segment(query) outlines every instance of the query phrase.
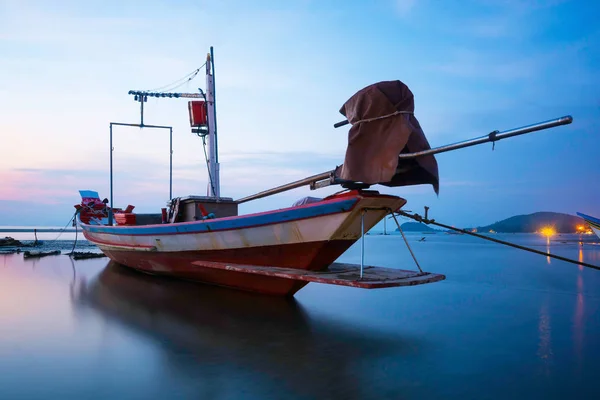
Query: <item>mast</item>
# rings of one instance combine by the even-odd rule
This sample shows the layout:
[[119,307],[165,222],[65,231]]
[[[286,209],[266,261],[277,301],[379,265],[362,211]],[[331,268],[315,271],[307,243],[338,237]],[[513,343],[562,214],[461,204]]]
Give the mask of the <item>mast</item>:
[[208,194],[212,197],[220,198],[220,187],[219,168],[218,157],[217,134],[216,108],[215,103],[215,91],[214,70],[213,47],[211,47],[210,52],[207,56],[206,67],[206,81],[207,95],[206,99],[207,109],[208,125],[209,167],[209,183]]

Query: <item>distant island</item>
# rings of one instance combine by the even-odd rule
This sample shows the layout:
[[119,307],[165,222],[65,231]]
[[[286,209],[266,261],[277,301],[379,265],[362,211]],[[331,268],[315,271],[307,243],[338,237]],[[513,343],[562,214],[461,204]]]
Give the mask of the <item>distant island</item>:
[[489,225],[473,228],[465,228],[468,230],[472,230],[476,229],[477,232],[489,232],[491,231],[501,233],[533,233],[538,232],[545,227],[553,227],[557,233],[577,233],[578,227],[587,226],[584,220],[577,216],[567,214],[551,212],[537,212],[526,215],[518,215],[494,223]]
[[[463,229],[474,232],[487,233],[491,232],[496,233],[534,233],[538,232],[545,227],[552,227],[556,233],[576,233],[581,231],[581,227],[587,228],[587,225],[583,219],[577,216],[562,213],[550,212],[537,212],[526,215],[518,215],[484,226],[464,228]],[[430,225],[418,222],[406,222],[401,225],[404,232],[420,232],[425,233],[446,232],[446,230],[433,229]]]

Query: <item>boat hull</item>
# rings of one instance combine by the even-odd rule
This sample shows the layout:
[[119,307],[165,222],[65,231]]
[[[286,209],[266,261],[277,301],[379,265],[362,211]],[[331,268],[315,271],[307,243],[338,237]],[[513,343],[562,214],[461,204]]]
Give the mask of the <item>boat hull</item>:
[[315,242],[233,249],[229,250],[212,250],[177,252],[151,252],[120,250],[104,250],[105,254],[112,260],[140,271],[152,274],[197,281],[222,286],[274,295],[292,295],[309,283],[287,279],[245,274],[240,272],[215,270],[214,268],[205,268],[198,264],[205,262],[217,262],[238,264],[242,263],[261,266],[276,265],[284,265],[290,268],[306,270],[317,270],[324,269],[336,260],[355,241],[345,240],[337,240],[326,242]]
[[279,277],[255,275],[239,272],[203,267],[201,263],[224,263],[279,267],[315,271],[323,271],[361,237],[361,218],[363,218],[365,232],[386,216],[390,209],[395,211],[406,203],[401,197],[359,192],[350,192],[316,203],[263,213],[187,223],[140,226],[95,226],[82,224],[85,237],[97,245],[113,261],[146,273],[192,280],[215,285],[275,295],[292,295],[308,283]]

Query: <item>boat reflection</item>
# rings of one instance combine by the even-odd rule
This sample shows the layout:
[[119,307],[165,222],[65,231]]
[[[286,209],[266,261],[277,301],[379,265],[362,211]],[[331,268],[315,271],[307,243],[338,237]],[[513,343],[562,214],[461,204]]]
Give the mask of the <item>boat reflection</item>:
[[415,352],[415,343],[359,327],[351,327],[321,318],[311,317],[296,300],[259,295],[176,280],[158,279],[140,274],[110,262],[96,279],[79,290],[76,300],[79,307],[90,307],[109,319],[116,319],[131,328],[159,342],[160,351],[165,353],[165,366],[168,374],[195,380],[212,380],[210,385],[237,384],[256,386],[259,381],[261,389],[281,393],[282,387],[299,396],[320,396],[332,394],[346,398],[370,398],[369,388],[376,374],[381,375],[374,366],[378,361],[387,362],[394,358],[396,363],[404,355]]

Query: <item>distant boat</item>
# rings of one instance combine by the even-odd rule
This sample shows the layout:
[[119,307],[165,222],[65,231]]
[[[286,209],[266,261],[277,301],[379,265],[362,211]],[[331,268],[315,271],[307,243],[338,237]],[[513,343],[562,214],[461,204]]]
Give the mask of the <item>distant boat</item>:
[[600,238],[600,219],[584,214],[577,212],[577,216],[578,215],[586,221],[598,238]]

